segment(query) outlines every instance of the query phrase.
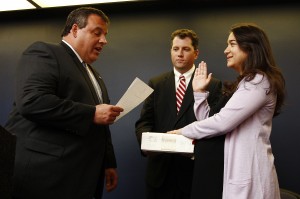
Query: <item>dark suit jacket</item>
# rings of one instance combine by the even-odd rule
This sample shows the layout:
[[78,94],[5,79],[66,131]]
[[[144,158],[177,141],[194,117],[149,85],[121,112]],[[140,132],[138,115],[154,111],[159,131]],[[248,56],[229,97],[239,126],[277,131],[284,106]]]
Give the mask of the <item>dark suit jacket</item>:
[[0,125],[0,198],[3,199],[11,199],[12,184],[11,180],[12,180],[13,171],[15,154],[16,140],[16,136],[15,136],[8,132]]
[[[55,44],[49,44],[41,42],[35,42],[22,55],[17,71],[16,92],[14,106],[6,125],[6,129],[17,136],[17,143],[14,176],[14,197],[25,199],[91,199],[97,189],[97,198],[101,198],[103,183],[104,168],[110,168],[117,167],[108,126],[94,125],[93,120],[95,109],[95,105],[100,103],[88,75],[79,60],[74,53],[65,43]],[[109,103],[107,91],[101,77],[93,70],[95,76],[102,90],[103,96],[103,103]]]
[[[196,121],[193,108],[194,100],[192,86],[192,79],[190,82],[183,100],[180,111],[177,116],[176,109],[176,99],[174,73],[173,71],[161,75],[150,80],[148,85],[153,88],[154,92],[147,98],[143,106],[140,118],[136,123],[136,133],[139,143],[141,143],[141,136],[143,132],[165,132],[183,127],[195,121]],[[158,155],[148,157],[148,162],[146,174],[146,181],[149,186],[156,188],[161,187],[163,183],[167,181],[168,175],[176,176],[177,183],[183,192],[190,193],[192,184],[194,162],[191,158],[176,154],[163,153]],[[210,93],[208,100],[209,104],[212,106],[216,104],[221,94],[222,82],[216,79],[212,79],[208,89]],[[219,166],[223,168],[223,164]],[[173,170],[169,168],[174,168]]]

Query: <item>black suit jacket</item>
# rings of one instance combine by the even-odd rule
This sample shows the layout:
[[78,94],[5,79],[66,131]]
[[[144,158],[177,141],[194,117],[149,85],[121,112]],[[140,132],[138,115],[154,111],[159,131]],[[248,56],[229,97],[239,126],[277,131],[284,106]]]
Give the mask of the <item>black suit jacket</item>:
[[[24,51],[17,69],[16,92],[14,106],[6,125],[6,129],[17,136],[17,143],[14,175],[13,194],[15,198],[30,199],[75,199],[92,198],[96,191],[97,198],[101,198],[103,183],[104,168],[112,168],[117,166],[108,126],[94,124],[93,119],[95,111],[95,105],[100,103],[88,75],[79,60],[74,53],[65,43],[55,44],[36,42]],[[97,72],[92,70],[102,90],[103,96],[103,103],[109,103],[108,95],[103,81]]]
[[17,137],[8,132],[0,125],[0,198],[3,199],[11,199],[12,183],[11,181],[12,179],[14,162],[15,154],[16,138]]
[[[192,83],[192,79],[191,79],[182,103],[180,111],[177,116],[176,109],[176,93],[174,75],[173,71],[161,75],[150,80],[148,85],[153,88],[154,92],[146,99],[141,112],[140,118],[136,123],[136,134],[139,142],[141,145],[141,136],[143,132],[165,132],[183,127],[195,121],[196,121],[193,108],[194,102]],[[162,153],[158,155],[148,157],[148,162],[146,174],[146,181],[149,186],[156,188],[161,187],[163,183],[167,181],[168,176],[172,175],[175,176],[180,189],[187,193],[190,193],[192,185],[194,161],[190,158],[179,154]],[[211,106],[216,105],[221,94],[222,82],[213,78],[209,85],[208,89],[210,93],[208,101]]]

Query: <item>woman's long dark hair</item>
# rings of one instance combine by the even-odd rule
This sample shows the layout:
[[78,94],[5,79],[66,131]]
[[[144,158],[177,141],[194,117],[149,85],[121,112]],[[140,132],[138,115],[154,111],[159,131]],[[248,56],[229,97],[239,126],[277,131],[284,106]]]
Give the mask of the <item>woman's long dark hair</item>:
[[263,30],[256,25],[251,23],[240,23],[232,26],[230,30],[235,37],[240,49],[248,55],[242,67],[243,73],[238,77],[236,81],[229,83],[224,83],[225,92],[228,95],[232,95],[235,91],[239,82],[245,77],[245,81],[250,81],[254,78],[257,73],[264,75],[266,75],[270,83],[270,87],[267,94],[274,93],[277,95],[277,101],[275,109],[274,116],[280,114],[285,98],[285,81],[283,76],[278,66],[276,65],[269,40],[267,36]]

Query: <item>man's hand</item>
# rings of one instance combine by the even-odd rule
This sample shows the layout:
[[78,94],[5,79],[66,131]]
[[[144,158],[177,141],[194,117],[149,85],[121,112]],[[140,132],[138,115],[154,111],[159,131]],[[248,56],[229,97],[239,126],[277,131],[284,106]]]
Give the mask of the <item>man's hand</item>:
[[117,172],[115,168],[109,168],[105,170],[105,183],[106,191],[109,192],[113,190],[117,187],[118,179],[118,177]]
[[123,108],[117,106],[106,104],[99,104],[101,105],[96,105],[96,109],[94,118],[94,122],[97,124],[106,125],[113,124],[117,116],[121,115],[120,114],[123,110]]
[[181,129],[178,129],[176,130],[169,131],[166,133],[171,134],[177,134],[181,135]]

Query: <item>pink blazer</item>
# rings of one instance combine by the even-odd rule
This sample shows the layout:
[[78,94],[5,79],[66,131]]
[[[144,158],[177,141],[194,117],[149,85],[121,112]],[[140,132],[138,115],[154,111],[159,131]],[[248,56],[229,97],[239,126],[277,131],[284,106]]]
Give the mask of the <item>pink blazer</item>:
[[210,93],[194,93],[195,102],[194,106],[194,110],[198,121],[187,126],[182,129],[182,134],[190,138],[199,139],[226,134],[224,153],[224,164],[223,199],[280,199],[279,185],[274,164],[274,157],[271,150],[270,137],[272,126],[272,120],[276,102],[276,95],[272,94],[266,94],[269,87],[269,83],[267,78],[261,75],[257,74],[253,80],[249,82],[242,80],[239,84],[238,88],[226,105],[220,112],[208,118],[210,108],[207,103],[207,98]]

